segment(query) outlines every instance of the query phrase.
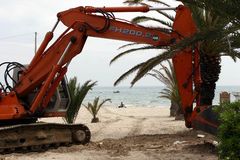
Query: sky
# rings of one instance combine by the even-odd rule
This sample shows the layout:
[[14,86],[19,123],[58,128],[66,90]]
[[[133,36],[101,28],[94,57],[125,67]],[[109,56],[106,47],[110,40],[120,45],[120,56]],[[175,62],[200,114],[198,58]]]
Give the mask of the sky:
[[[39,46],[46,32],[50,31],[54,25],[57,19],[56,14],[61,11],[78,6],[95,6],[99,7],[106,6],[124,6],[123,1],[121,0],[50,0],[52,1],[46,0],[13,0],[9,1],[5,0],[0,0],[1,3],[0,8],[0,62],[9,61],[16,61],[27,65],[31,60],[34,54],[34,32],[38,33],[37,43]],[[81,84],[88,80],[98,81],[98,86],[113,86],[114,81],[123,73],[135,65],[159,53],[161,51],[153,51],[137,52],[127,55],[111,65],[108,64],[114,56],[123,51],[117,49],[128,42],[89,37],[81,53],[72,60],[67,75],[70,77],[76,76]],[[229,58],[223,58],[222,63],[222,71],[220,77],[220,79],[217,84],[220,85],[239,85],[240,74],[236,72],[240,67],[240,63],[235,63]],[[138,86],[156,86],[163,85],[162,83],[150,76],[146,76],[135,85]],[[115,13],[116,17],[130,20],[134,17],[144,13]],[[133,78],[131,75],[118,86],[130,86],[130,82]],[[62,25],[56,29],[55,37],[57,37],[65,27]],[[179,5],[173,0],[166,1],[174,7]],[[0,74],[0,81],[3,81],[3,74]],[[153,12],[150,12],[145,15],[153,15]],[[1,73],[4,71],[0,69]]]

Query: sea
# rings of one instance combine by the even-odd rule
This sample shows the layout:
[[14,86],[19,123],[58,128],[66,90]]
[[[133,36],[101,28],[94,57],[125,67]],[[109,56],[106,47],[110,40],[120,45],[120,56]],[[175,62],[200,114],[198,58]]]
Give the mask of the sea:
[[[121,102],[127,107],[135,106],[136,107],[163,107],[170,106],[170,101],[167,99],[159,97],[161,96],[160,92],[164,89],[164,86],[157,86],[147,87],[143,86],[145,87],[131,87],[133,88],[127,87],[95,87],[88,93],[83,102],[83,104],[87,104],[89,102],[93,102],[94,98],[96,97],[100,97],[100,101],[104,99],[111,99],[111,103],[109,102],[105,103],[105,105],[113,106],[114,107],[118,107],[121,103]],[[225,91],[231,94],[230,98],[232,102],[236,100],[235,96],[233,94],[237,92],[240,92],[240,86],[217,86],[215,92],[215,97],[213,101],[214,106],[219,104],[219,96],[221,92]]]

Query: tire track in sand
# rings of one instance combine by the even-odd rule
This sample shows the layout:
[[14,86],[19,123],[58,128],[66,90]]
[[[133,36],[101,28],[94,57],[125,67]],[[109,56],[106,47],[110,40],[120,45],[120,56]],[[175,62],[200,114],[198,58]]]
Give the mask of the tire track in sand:
[[128,136],[139,135],[140,134],[142,130],[143,124],[144,121],[148,119],[146,118],[134,118],[137,120],[132,124],[134,124],[132,128],[128,134]]
[[102,117],[100,118],[105,120],[103,121],[100,120],[100,123],[95,124],[91,124],[91,126],[93,126],[91,133],[92,133],[92,138],[95,142],[96,139],[98,141],[104,139],[103,134],[104,136],[107,130],[108,132],[109,127],[113,125],[113,126],[120,121],[121,121],[121,118],[120,117],[116,115],[113,119],[112,115],[111,117],[112,113],[108,112],[108,111],[105,107],[101,109],[103,110],[102,111],[106,113],[110,113],[110,115],[109,116],[105,114],[104,115],[106,116],[100,116]]
[[130,130],[128,134],[125,136],[128,136],[139,135],[141,131],[143,126],[143,122],[148,119],[144,117],[138,117],[130,116],[122,115],[118,113],[113,112],[106,108],[105,107],[105,111],[106,111],[111,114],[117,115],[123,117],[130,118],[128,119],[133,119],[132,125]]

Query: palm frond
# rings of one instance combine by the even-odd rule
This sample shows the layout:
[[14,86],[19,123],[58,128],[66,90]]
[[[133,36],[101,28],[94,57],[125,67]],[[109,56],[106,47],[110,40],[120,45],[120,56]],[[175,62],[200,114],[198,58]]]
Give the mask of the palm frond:
[[165,84],[167,88],[172,88],[173,86],[172,81],[173,83],[172,76],[170,76],[167,74],[165,73],[170,71],[166,71],[169,70],[167,67],[160,64],[161,66],[162,67],[158,70],[154,69],[150,70],[154,73],[148,73],[145,75],[150,75],[156,78],[160,81]]
[[187,3],[198,7],[201,8],[203,8],[212,12],[215,14],[219,15],[220,17],[224,17],[229,18],[229,19],[234,21],[235,19],[236,21],[240,20],[240,16],[239,9],[240,9],[239,5],[239,1],[237,0],[226,1],[212,0],[206,0],[202,1],[194,0],[179,0],[177,1],[182,1],[183,3]]
[[135,45],[139,45],[139,43],[133,42],[134,43],[130,43],[123,45],[122,46],[118,48],[118,50],[121,49],[131,46]]
[[165,6],[169,7],[171,6],[166,3],[158,0],[148,0],[149,2],[153,2],[159,4],[161,4]]
[[240,52],[236,50],[231,50],[231,51],[227,53],[223,53],[222,56],[230,56],[233,60],[235,63],[237,59],[236,58],[240,59]]
[[158,10],[156,12],[164,16],[170,20],[172,23],[175,19],[175,17],[168,14],[162,11]]
[[147,46],[146,46],[130,49],[120,53],[111,60],[110,63],[111,64],[124,55],[126,55],[126,54],[141,50],[156,49],[156,47],[149,45]]
[[160,96],[158,97],[169,99],[170,101],[175,103],[181,106],[180,96],[178,91],[177,80],[175,75],[175,71],[174,70],[173,65],[170,60],[167,60],[167,65],[160,64],[161,66],[162,67],[157,70],[157,69],[150,70],[152,71],[146,74],[149,75],[150,75],[156,78],[162,82],[165,86],[165,88],[160,92]]
[[[159,74],[153,73],[148,73],[145,75],[149,75],[159,80],[159,81],[163,81],[162,80],[158,75]],[[155,72],[154,68],[152,71]]]
[[170,22],[165,21],[160,19],[158,19],[151,17],[143,16],[140,16],[136,17],[131,20],[133,23],[138,23],[136,24],[148,21],[152,21],[160,23],[162,25],[164,25],[171,28],[172,27],[172,23]]
[[[164,71],[166,76],[165,75],[166,79],[167,79],[165,84],[167,85],[165,86],[170,86],[171,88],[174,87],[174,80],[175,82],[173,74],[174,72],[175,71],[169,69],[173,69],[171,67],[169,68],[165,66],[164,66],[161,64],[160,64],[162,67]],[[169,61],[168,59],[167,61]]]
[[151,58],[145,62],[144,63],[138,71],[136,75],[132,81],[131,82],[132,87],[138,80],[139,80],[147,73],[152,69],[163,61],[171,58],[176,54],[174,51],[167,51],[163,52],[163,53],[156,56],[152,58]]
[[[145,0],[125,0],[127,1],[123,2],[124,3],[131,5],[143,4],[143,1]],[[166,3],[158,0],[148,0],[146,1],[151,2],[163,5],[169,7],[171,6]]]
[[111,99],[107,99],[101,100],[103,101],[99,103],[100,99],[100,97],[95,97],[95,98],[92,103],[88,102],[88,105],[84,105],[86,109],[90,112],[93,117],[93,118],[97,118],[96,117],[100,109],[103,105],[105,103],[108,101],[112,102],[111,101]]
[[114,86],[117,86],[120,82],[126,78],[131,74],[140,68],[144,63],[141,63],[133,67],[124,73],[114,82]]
[[143,0],[126,0],[126,1],[122,3],[127,4],[131,6],[132,5],[140,5],[138,4],[143,5],[148,5],[145,3],[143,3]]
[[109,101],[110,103],[111,101],[111,99],[106,99],[102,100],[102,101],[99,105],[97,112],[98,112],[102,105]]
[[160,92],[161,95],[159,96],[160,98],[171,99],[171,95],[167,94],[164,92]]

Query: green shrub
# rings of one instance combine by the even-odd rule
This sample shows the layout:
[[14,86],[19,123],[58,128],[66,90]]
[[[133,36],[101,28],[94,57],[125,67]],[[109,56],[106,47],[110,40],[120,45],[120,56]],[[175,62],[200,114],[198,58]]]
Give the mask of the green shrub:
[[220,159],[239,160],[240,158],[240,102],[235,102],[233,103],[224,103],[220,105],[216,111],[220,113],[220,117],[221,125],[219,126],[218,133],[218,137],[220,142],[219,147],[219,153]]

